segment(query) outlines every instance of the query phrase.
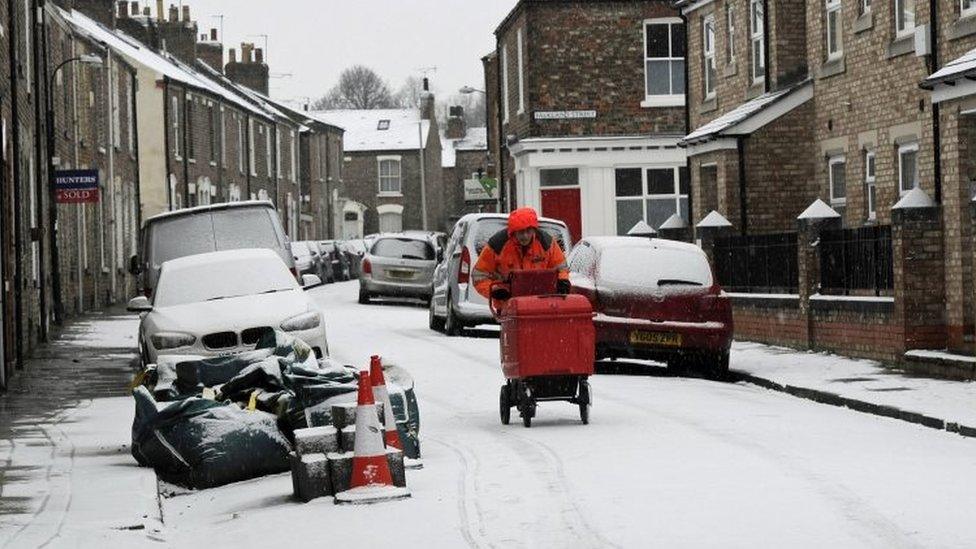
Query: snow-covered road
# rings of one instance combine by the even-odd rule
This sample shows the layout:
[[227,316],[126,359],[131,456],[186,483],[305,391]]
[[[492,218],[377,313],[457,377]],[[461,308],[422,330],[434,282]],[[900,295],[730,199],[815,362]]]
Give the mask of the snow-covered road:
[[167,542],[195,545],[205,540],[238,540],[248,546],[300,546],[320,540],[322,546],[477,547],[590,547],[705,546],[966,547],[976,542],[976,523],[970,519],[976,504],[976,440],[811,402],[746,385],[667,377],[651,366],[648,376],[598,375],[592,381],[594,401],[590,425],[580,425],[577,408],[567,403],[542,403],[530,430],[516,421],[505,427],[498,421],[498,342],[489,329],[464,338],[450,338],[427,329],[427,309],[409,303],[357,305],[356,282],[328,286],[312,291],[326,312],[331,349],[339,360],[366,366],[370,354],[380,354],[412,371],[421,408],[424,470],[407,472],[412,499],[366,507],[339,507],[324,499],[303,505],[290,500],[291,481],[286,474],[163,500]]

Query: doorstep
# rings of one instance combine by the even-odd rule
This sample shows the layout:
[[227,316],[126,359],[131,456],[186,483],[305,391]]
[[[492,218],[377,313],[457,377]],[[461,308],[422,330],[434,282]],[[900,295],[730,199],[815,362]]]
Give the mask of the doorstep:
[[976,356],[956,354],[943,350],[912,350],[905,352],[899,366],[907,371],[917,374],[957,380],[976,380]]

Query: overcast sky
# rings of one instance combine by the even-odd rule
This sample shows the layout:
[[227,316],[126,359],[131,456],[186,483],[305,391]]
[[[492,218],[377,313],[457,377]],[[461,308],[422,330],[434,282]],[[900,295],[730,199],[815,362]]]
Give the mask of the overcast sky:
[[[268,34],[268,59],[272,76],[286,74],[293,76],[271,78],[271,96],[283,100],[321,96],[335,83],[344,68],[356,64],[369,66],[386,78],[395,92],[409,75],[419,75],[421,67],[437,67],[430,75],[433,90],[441,99],[453,95],[463,85],[485,88],[481,57],[494,49],[493,31],[517,0],[184,0],[203,32],[211,27],[220,27],[216,14],[224,14],[224,48],[239,47],[242,41],[254,41],[257,47],[263,47],[264,38],[251,35]],[[179,0],[166,0],[168,5]]]

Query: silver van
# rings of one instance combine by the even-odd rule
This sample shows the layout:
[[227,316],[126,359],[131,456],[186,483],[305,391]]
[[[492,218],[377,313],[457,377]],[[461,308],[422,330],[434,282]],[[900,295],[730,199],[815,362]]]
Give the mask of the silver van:
[[151,296],[156,284],[162,264],[166,261],[181,257],[217,251],[250,248],[266,248],[276,252],[299,281],[289,242],[273,204],[268,201],[246,201],[194,207],[156,215],[146,220],[141,233],[141,251],[139,256],[133,256],[130,261],[130,273],[142,277],[142,286],[147,297]]
[[[456,223],[445,247],[443,259],[434,271],[433,292],[429,308],[429,327],[434,330],[444,331],[451,336],[460,335],[464,328],[485,324],[495,323],[486,299],[477,292],[470,280],[471,271],[489,238],[499,231],[507,228],[508,214],[477,213],[465,215]],[[554,237],[568,257],[572,245],[570,233],[564,222],[549,218],[540,218],[540,229]]]

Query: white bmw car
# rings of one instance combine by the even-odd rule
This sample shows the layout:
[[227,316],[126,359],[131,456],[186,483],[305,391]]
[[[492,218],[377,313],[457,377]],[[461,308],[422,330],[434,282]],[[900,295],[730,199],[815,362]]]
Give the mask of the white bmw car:
[[[152,302],[141,296],[130,300],[129,311],[144,313],[140,326],[140,351],[144,363],[155,363],[159,355],[223,356],[236,354],[253,349],[262,336],[269,331],[282,330],[302,340],[312,348],[319,359],[329,353],[323,315],[315,304],[304,292],[279,256],[272,251],[261,249],[242,249],[187,256],[163,263]],[[322,283],[316,275],[304,275],[305,289]]]

